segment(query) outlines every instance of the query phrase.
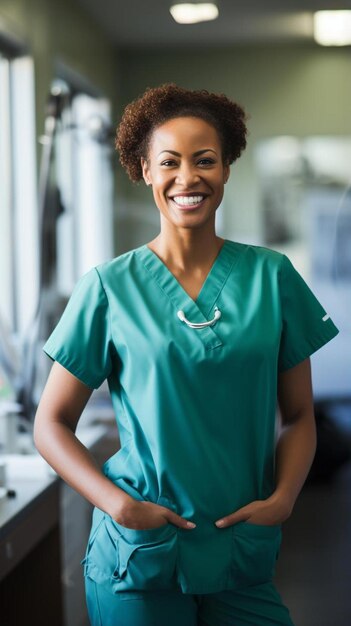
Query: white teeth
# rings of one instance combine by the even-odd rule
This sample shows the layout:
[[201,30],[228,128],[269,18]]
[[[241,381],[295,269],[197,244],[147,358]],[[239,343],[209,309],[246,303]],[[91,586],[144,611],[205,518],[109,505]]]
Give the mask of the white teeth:
[[173,199],[178,205],[183,206],[195,205],[201,202],[204,198],[204,196],[200,195],[202,196],[182,196],[174,197]]

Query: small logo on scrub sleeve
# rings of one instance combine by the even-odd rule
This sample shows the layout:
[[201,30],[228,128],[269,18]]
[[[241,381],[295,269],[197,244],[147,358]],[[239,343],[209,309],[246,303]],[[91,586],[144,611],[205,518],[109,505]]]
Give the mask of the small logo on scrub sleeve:
[[322,318],[322,322],[323,320],[324,322],[328,320],[329,318],[330,320],[330,316],[331,315],[327,314]]

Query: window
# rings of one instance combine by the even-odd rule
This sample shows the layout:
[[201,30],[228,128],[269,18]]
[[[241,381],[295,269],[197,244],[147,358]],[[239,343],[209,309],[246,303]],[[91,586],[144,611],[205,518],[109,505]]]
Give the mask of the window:
[[55,80],[50,90],[62,94],[62,108],[57,127],[51,182],[57,187],[58,205],[55,228],[56,232],[56,264],[57,293],[65,298],[69,296],[78,278],[92,267],[113,257],[113,171],[112,162],[113,154],[111,132],[110,103],[105,99],[85,93],[60,80]]
[[5,56],[0,50],[0,231],[0,291],[2,295],[0,303],[0,318],[14,335],[23,335],[33,316],[37,299],[38,283],[38,260],[37,256],[38,242],[36,183],[36,158],[34,94],[34,75],[32,59],[25,56],[13,57]]

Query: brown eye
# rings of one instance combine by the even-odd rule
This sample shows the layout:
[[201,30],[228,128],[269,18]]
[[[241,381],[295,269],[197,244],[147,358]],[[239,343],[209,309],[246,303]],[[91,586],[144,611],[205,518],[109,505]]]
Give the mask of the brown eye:
[[209,158],[203,158],[198,161],[198,165],[201,165],[206,166],[211,165],[215,163],[215,161]]
[[164,166],[168,167],[176,164],[175,161],[171,160],[166,160],[161,163],[162,166]]

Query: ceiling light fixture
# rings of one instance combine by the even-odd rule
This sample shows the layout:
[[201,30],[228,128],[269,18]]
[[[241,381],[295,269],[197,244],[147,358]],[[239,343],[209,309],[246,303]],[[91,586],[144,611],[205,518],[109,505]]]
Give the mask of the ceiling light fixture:
[[218,8],[214,3],[179,3],[181,4],[176,4],[170,7],[170,13],[176,22],[182,24],[192,24],[216,19],[219,13]]
[[326,46],[340,46],[351,45],[351,10],[334,10],[332,11],[319,11],[314,14],[314,37],[317,43]]

